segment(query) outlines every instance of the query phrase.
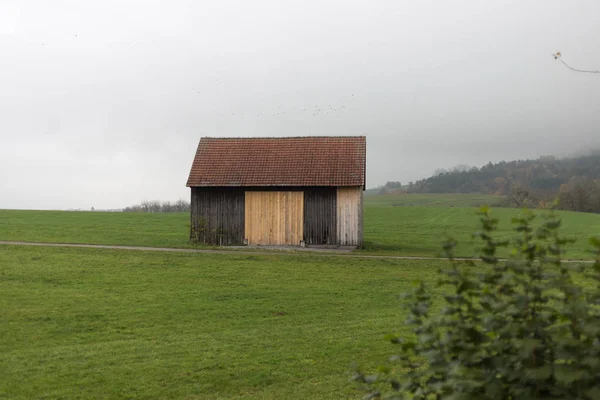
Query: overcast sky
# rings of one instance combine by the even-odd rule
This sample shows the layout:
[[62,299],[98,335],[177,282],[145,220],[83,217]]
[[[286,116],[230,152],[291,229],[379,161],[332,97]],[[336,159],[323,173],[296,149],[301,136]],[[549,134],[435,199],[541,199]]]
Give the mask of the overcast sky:
[[562,155],[600,146],[600,74],[575,73],[550,56],[560,50],[564,61],[580,69],[600,69],[600,1],[578,1],[496,1],[256,0],[250,1],[0,0],[0,208],[66,209],[71,208],[117,208],[152,199],[173,200],[190,197],[185,183],[200,136],[367,135],[367,187],[373,187],[394,179],[406,182],[429,176],[435,169],[555,154]]

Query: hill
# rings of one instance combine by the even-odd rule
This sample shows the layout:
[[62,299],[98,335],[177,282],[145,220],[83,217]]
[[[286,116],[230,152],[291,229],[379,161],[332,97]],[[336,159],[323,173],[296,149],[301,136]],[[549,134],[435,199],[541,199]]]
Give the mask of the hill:
[[559,198],[561,209],[585,212],[600,212],[600,152],[590,155],[567,158],[558,158],[550,155],[533,160],[522,160],[507,162],[489,163],[481,167],[458,166],[449,170],[437,170],[434,176],[404,185],[398,189],[394,181],[380,189],[380,193],[418,193],[422,194],[437,193],[467,193],[502,196],[506,197],[505,206],[515,206],[542,207]]
[[511,187],[516,184],[533,190],[544,191],[558,191],[561,185],[568,183],[573,177],[586,177],[594,179],[600,178],[600,154],[585,157],[569,158],[560,159],[552,156],[547,156],[534,160],[521,160],[509,162],[489,163],[480,168],[476,167],[459,166],[449,170],[438,170],[434,176],[416,182],[407,188],[408,192],[421,193],[474,193],[504,195],[508,195]]

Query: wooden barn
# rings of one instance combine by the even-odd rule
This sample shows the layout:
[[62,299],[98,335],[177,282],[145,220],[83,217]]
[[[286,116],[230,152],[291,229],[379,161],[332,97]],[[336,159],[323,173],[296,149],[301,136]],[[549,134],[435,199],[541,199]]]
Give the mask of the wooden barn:
[[363,192],[365,188],[366,158],[366,138],[362,136],[352,137],[229,138],[201,138],[197,150],[186,186],[191,188],[191,212],[190,239],[201,243],[223,245],[322,245],[361,246],[363,241]]

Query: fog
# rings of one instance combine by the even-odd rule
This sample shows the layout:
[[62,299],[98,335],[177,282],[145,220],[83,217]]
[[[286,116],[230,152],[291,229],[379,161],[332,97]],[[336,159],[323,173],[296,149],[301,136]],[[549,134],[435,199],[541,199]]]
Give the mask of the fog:
[[574,73],[551,55],[559,50],[565,63],[581,69],[600,70],[600,1],[373,1],[115,1],[67,1],[1,0],[0,9],[0,208],[66,209],[71,208],[120,208],[147,199],[173,200],[190,196],[185,184],[199,137],[339,135],[367,135],[367,187],[379,186],[389,180],[405,182],[430,176],[434,170],[461,164],[475,165],[551,154],[563,156],[600,146],[600,74]]

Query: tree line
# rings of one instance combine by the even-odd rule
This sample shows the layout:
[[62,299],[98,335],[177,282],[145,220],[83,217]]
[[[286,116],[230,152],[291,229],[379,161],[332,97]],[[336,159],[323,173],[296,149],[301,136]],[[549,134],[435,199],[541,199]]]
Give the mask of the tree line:
[[151,201],[143,201],[138,204],[124,208],[122,212],[144,212],[148,213],[173,212],[189,212],[190,208],[190,203],[182,199],[180,199],[174,202],[166,201],[159,201],[155,200]]
[[461,165],[448,170],[438,169],[432,177],[401,185],[397,182],[389,182],[378,190],[379,194],[402,193],[473,193],[498,195],[505,198],[505,206],[538,208],[545,208],[558,199],[558,209],[586,212],[600,213],[600,153],[586,156],[567,158],[559,158],[552,156],[546,156],[533,160],[504,161],[497,163],[489,163],[481,167]]

